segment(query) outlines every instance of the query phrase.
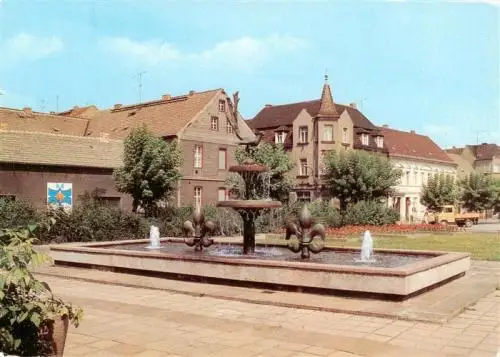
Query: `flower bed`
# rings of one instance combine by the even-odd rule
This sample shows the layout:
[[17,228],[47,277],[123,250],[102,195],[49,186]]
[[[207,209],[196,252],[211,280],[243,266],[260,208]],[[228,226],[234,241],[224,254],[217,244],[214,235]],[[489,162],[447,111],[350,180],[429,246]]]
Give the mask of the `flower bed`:
[[[383,225],[379,226],[367,225],[350,225],[337,228],[331,227],[327,227],[326,230],[327,236],[331,238],[341,238],[359,236],[367,230],[374,234],[401,234],[424,233],[428,232],[431,233],[436,233],[457,232],[457,226],[449,226],[434,224],[392,224],[390,225]],[[285,233],[284,229],[276,233]]]

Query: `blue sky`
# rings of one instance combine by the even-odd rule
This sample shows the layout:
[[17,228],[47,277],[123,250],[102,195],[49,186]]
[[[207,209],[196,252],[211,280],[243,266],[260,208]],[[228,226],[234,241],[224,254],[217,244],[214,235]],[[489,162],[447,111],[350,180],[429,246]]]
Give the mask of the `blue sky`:
[[319,98],[327,67],[335,101],[342,103],[356,102],[369,119],[378,125],[387,124],[395,128],[428,134],[443,147],[488,141],[500,142],[500,7],[494,3],[429,1],[273,1],[209,1],[53,0],[0,0],[0,106],[17,107],[30,106],[37,110],[56,110],[57,96],[59,111],[77,105],[95,104],[105,108],[117,103],[135,103],[139,99],[137,73],[144,71],[142,93],[143,100],[155,99],[166,93],[177,95],[193,90],[202,90],[223,87],[230,93],[240,90],[240,112],[251,119],[265,103],[277,104]]

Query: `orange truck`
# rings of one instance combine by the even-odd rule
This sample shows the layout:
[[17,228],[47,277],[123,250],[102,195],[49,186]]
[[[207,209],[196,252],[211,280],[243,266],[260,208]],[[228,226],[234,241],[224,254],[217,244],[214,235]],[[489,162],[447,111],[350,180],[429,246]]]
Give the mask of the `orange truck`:
[[441,207],[440,211],[435,213],[431,216],[429,220],[431,223],[450,224],[455,224],[459,226],[471,227],[473,224],[477,224],[480,217],[479,213],[475,212],[459,213],[455,206],[451,205],[446,205]]

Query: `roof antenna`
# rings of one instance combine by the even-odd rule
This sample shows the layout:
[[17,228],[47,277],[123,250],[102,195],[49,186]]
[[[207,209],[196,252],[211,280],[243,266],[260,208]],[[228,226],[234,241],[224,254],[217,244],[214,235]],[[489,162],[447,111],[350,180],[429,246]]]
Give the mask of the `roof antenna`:
[[142,78],[145,73],[147,73],[147,71],[140,71],[142,72],[138,72],[134,77],[138,77],[138,89],[139,101],[139,105],[142,101]]

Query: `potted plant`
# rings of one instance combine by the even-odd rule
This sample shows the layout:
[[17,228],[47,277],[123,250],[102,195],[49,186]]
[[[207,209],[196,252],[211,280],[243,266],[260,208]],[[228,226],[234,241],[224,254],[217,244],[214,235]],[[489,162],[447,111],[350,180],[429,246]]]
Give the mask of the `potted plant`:
[[6,229],[0,230],[0,352],[13,355],[62,356],[69,322],[77,328],[82,316],[81,309],[73,307],[53,295],[47,284],[35,278],[31,271],[32,268],[48,262],[52,259],[45,254],[37,252],[33,249],[34,238],[33,234],[39,226],[30,226],[26,228]]

